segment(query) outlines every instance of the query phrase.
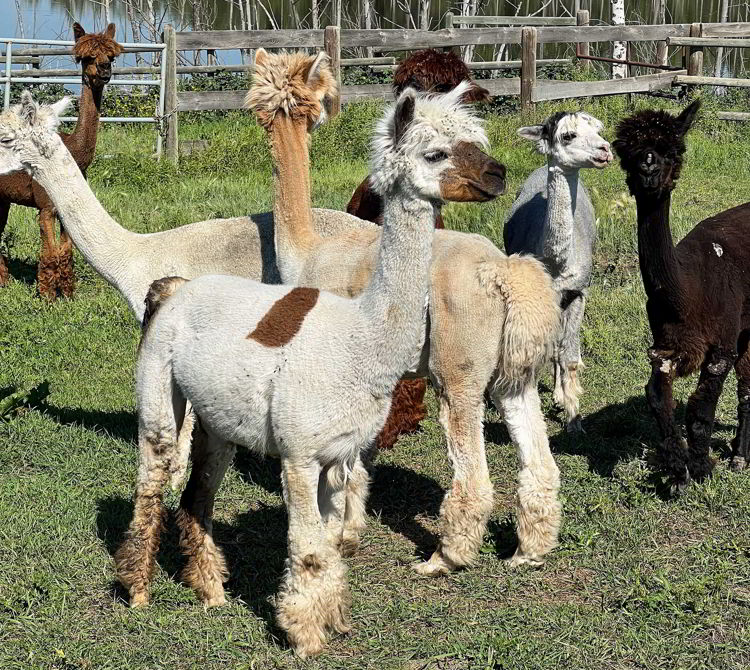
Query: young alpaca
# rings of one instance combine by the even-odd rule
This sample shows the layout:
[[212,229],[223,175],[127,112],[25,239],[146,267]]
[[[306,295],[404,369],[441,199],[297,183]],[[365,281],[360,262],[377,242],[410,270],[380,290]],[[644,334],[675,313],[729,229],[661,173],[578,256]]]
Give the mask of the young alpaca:
[[[465,93],[463,99],[465,103],[489,101],[490,96],[489,92],[472,80],[470,71],[459,55],[451,51],[442,52],[434,49],[425,49],[414,53],[404,60],[394,72],[393,83],[394,96],[398,96],[407,86],[420,91],[432,93],[444,93],[450,91],[464,81],[470,82],[470,87]],[[382,199],[372,186],[368,175],[355,190],[346,208],[347,212],[362,219],[382,225],[383,207]],[[435,228],[444,228],[440,205],[437,205]],[[412,383],[422,384],[423,380],[412,380]]]
[[[22,172],[0,177],[0,238],[5,229],[11,204],[17,204],[38,209],[42,246],[38,269],[38,288],[40,295],[51,300],[55,299],[58,289],[64,296],[71,296],[75,288],[72,242],[67,231],[61,226],[59,246],[56,241],[55,228],[56,211],[53,203],[43,188],[28,175]],[[110,24],[104,33],[87,34],[80,24],[74,22],[73,29],[76,42],[73,51],[76,61],[81,63],[82,73],[82,86],[77,125],[72,134],[61,134],[62,139],[84,176],[95,155],[96,144],[102,94],[104,87],[111,79],[111,64],[122,51],[122,47],[114,40],[115,24]],[[9,280],[7,259],[0,255],[0,287]]]
[[[485,390],[490,386],[494,403],[502,408],[520,459],[518,510],[519,547],[512,563],[540,563],[543,555],[556,545],[559,523],[558,470],[551,456],[534,377],[557,334],[559,322],[559,297],[541,263],[529,257],[505,256],[484,237],[437,229],[435,234],[424,351],[408,375],[424,378],[429,375],[438,394],[440,408],[439,419],[447,438],[448,449],[454,468],[454,481],[441,506],[441,542],[430,560],[415,567],[421,574],[441,574],[471,563],[477,555],[493,504],[482,430]],[[381,240],[379,227],[322,238],[311,226],[307,130],[318,122],[320,111],[310,104],[307,78],[312,73],[295,54],[273,55],[257,50],[254,83],[247,102],[268,132],[275,166],[275,243],[281,275],[286,283],[320,288],[346,295],[357,296],[370,281]],[[505,170],[477,148],[487,143],[482,131],[468,142],[463,128],[455,125],[449,111],[462,100],[467,84],[461,85],[415,115],[427,138],[436,134],[431,125],[439,124],[445,144],[435,144],[428,157],[437,161],[450,152],[455,174],[435,201],[468,199],[475,190],[502,189]],[[490,164],[479,182],[464,165],[477,163],[481,156]],[[434,114],[442,106],[447,110],[443,116],[423,116],[427,110]],[[359,463],[353,474],[363,472]]]
[[547,164],[533,172],[523,185],[505,223],[504,238],[506,253],[531,253],[542,260],[552,275],[556,288],[560,291],[563,313],[561,333],[553,354],[553,367],[555,383],[554,399],[565,411],[568,431],[582,431],[578,397],[582,391],[578,375],[583,366],[580,353],[580,332],[592,269],[592,258],[596,235],[594,209],[587,191],[579,177],[579,170],[583,168],[604,168],[613,160],[609,144],[600,135],[602,123],[588,114],[559,112],[546,119],[545,124],[519,128],[518,135],[537,143],[538,151],[547,156]]
[[[289,555],[277,607],[277,619],[300,657],[321,652],[328,630],[348,631],[350,599],[345,567],[339,549],[349,502],[344,500],[346,482],[355,463],[383,426],[393,390],[401,375],[419,359],[424,334],[423,319],[433,235],[433,203],[450,184],[453,174],[450,139],[444,136],[441,124],[426,122],[425,117],[453,123],[468,142],[476,136],[478,123],[458,105],[447,110],[438,102],[420,99],[408,88],[380,122],[372,169],[387,203],[383,232],[372,280],[357,299],[349,299],[316,289],[265,285],[242,278],[207,275],[179,287],[183,280],[171,277],[154,284],[151,302],[155,305],[140,350],[137,372],[140,464],[133,519],[125,542],[116,555],[118,577],[129,590],[132,606],[146,604],[162,522],[162,496],[173,462],[181,460],[177,438],[188,400],[208,435],[205,457],[196,461],[198,489],[189,498],[203,502],[199,510],[181,506],[181,545],[188,558],[187,575],[199,596],[210,606],[223,603],[224,562],[210,535],[211,502],[237,444],[282,459],[282,480],[289,517]],[[159,302],[172,291],[165,308],[157,311]]]
[[[677,117],[663,111],[645,110],[619,122],[614,145],[637,205],[639,263],[647,298],[647,312],[654,342],[648,352],[652,369],[645,393],[662,435],[660,455],[674,492],[680,492],[692,479],[701,480],[711,473],[714,464],[709,455],[716,406],[725,379],[733,365],[738,379],[738,429],[733,445],[732,467],[739,471],[750,463],[750,277],[747,272],[750,259],[747,241],[750,237],[750,202],[701,221],[677,246],[673,244],[669,221],[671,193],[680,175],[685,149],[685,137],[694,120],[701,101],[696,100]],[[686,409],[687,444],[674,418],[673,380],[701,369],[696,391],[689,398]]]

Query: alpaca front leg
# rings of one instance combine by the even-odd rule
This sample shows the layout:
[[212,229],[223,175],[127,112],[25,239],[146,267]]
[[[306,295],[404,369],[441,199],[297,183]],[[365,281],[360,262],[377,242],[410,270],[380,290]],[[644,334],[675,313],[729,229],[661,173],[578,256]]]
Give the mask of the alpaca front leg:
[[133,517],[124,541],[115,554],[116,577],[128,589],[131,607],[143,606],[149,603],[149,585],[154,573],[164,519],[163,492],[169,478],[169,456],[171,449],[171,443],[153,435],[139,438],[140,460],[138,482],[135,496]]
[[750,349],[747,345],[736,362],[735,367],[737,379],[738,415],[738,424],[736,436],[732,442],[732,459],[730,465],[731,469],[737,472],[750,466]]
[[76,283],[74,267],[73,250],[73,243],[68,233],[60,223],[60,239],[57,251],[58,286],[63,296],[70,298],[74,294]]
[[493,392],[493,402],[504,411],[506,424],[512,440],[517,448],[519,459],[518,490],[517,495],[518,546],[514,556],[508,561],[511,568],[522,564],[541,565],[545,554],[557,546],[561,517],[561,507],[558,497],[560,483],[559,470],[551,453],[536,383],[532,376],[520,392],[504,395],[499,388]]
[[713,429],[716,407],[726,378],[733,365],[733,356],[724,354],[718,351],[711,351],[702,365],[697,388],[688,400],[685,417],[688,441],[688,468],[692,478],[701,481],[711,474],[714,464],[710,457],[710,441]]
[[39,221],[41,240],[41,249],[37,272],[38,290],[41,296],[51,301],[57,297],[58,274],[56,239],[55,235],[56,225],[56,215],[53,209],[46,208],[39,211]]
[[180,531],[180,547],[187,560],[181,577],[196,593],[199,599],[208,607],[224,605],[226,601],[223,584],[229,574],[223,554],[212,539],[212,518],[215,495],[236,451],[235,445],[216,438],[198,429],[193,440],[193,464],[190,478],[182,495],[176,521]]
[[581,295],[569,304],[564,313],[561,341],[557,349],[557,369],[561,391],[558,401],[565,411],[566,419],[566,427],[568,432],[583,432],[580,411],[580,402],[579,398],[583,391],[580,381],[580,374],[583,368],[580,349],[580,333],[585,307],[585,296]]
[[318,487],[321,468],[317,463],[308,461],[301,462],[284,459],[282,463],[282,481],[288,508],[289,524],[288,537],[289,551],[283,583],[277,601],[277,619],[298,656],[305,657],[320,653],[324,648],[328,630],[344,633],[350,630],[349,616],[351,600],[346,577],[346,567],[322,520],[318,505]]
[[[5,200],[0,200],[0,240],[1,240],[7,223],[10,209],[10,202]],[[7,285],[10,277],[8,263],[9,263],[8,258],[1,254],[0,255],[0,287]]]
[[667,472],[673,493],[679,493],[689,484],[690,474],[687,466],[688,460],[687,442],[682,436],[674,417],[673,381],[676,375],[676,362],[664,353],[652,349],[648,352],[652,366],[652,373],[645,389],[648,403],[657,422],[662,440],[661,448],[659,454],[662,466]]
[[437,576],[471,564],[476,558],[482,543],[487,523],[493,507],[493,490],[486,461],[482,422],[484,410],[481,393],[470,395],[449,397],[447,392],[439,395],[439,420],[446,433],[449,454],[454,468],[454,477],[451,490],[446,493],[440,511],[441,540],[438,547],[428,561],[415,565],[415,571],[426,576]]
[[343,556],[350,556],[356,553],[360,543],[360,533],[365,530],[367,517],[366,504],[369,493],[370,477],[359,456],[358,456],[347,481],[346,492],[346,503],[341,547]]

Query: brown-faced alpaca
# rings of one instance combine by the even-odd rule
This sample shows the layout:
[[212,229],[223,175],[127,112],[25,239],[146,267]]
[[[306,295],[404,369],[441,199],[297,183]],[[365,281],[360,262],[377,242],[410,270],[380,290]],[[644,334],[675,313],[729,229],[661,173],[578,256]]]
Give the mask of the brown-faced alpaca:
[[[441,52],[434,49],[426,49],[414,53],[401,63],[394,74],[393,85],[394,95],[398,96],[407,86],[419,91],[443,93],[451,90],[463,81],[471,81],[471,87],[463,96],[463,102],[483,102],[490,99],[489,92],[472,80],[469,69],[460,57],[452,51]],[[400,381],[393,395],[390,416],[378,439],[378,447],[386,449],[392,447],[400,435],[414,432],[426,414],[424,399],[427,383],[422,379]],[[347,206],[347,212],[363,219],[382,224],[383,204],[382,197],[372,189],[368,175],[354,192]],[[439,206],[436,212],[436,228],[445,228]],[[481,165],[477,165],[477,180],[481,180]],[[487,194],[486,200],[495,195]]]
[[[620,158],[628,186],[637,202],[639,263],[647,297],[647,312],[654,342],[648,353],[653,371],[646,387],[647,400],[656,418],[663,439],[659,455],[668,474],[673,491],[680,491],[693,479],[700,480],[709,475],[713,467],[709,452],[716,406],[725,379],[733,365],[738,379],[739,423],[733,446],[732,466],[739,471],[748,465],[750,436],[750,275],[747,271],[750,261],[750,202],[701,221],[677,246],[673,244],[669,223],[671,193],[680,175],[685,149],[685,137],[700,106],[696,100],[677,117],[663,111],[645,110],[623,120],[617,128],[617,138],[613,145]],[[697,389],[688,400],[685,417],[687,442],[674,420],[673,380],[698,370],[700,374]]]
[[[38,209],[42,245],[38,267],[38,290],[43,297],[54,299],[59,291],[66,296],[71,296],[75,288],[75,277],[73,267],[73,243],[61,224],[59,244],[56,239],[56,210],[44,190],[25,173],[19,172],[0,177],[0,238],[6,226],[11,203]],[[122,52],[122,48],[114,39],[116,25],[110,24],[104,33],[87,34],[80,24],[74,22],[73,29],[76,42],[72,50],[77,62],[81,62],[82,74],[82,87],[77,126],[72,134],[59,133],[84,176],[95,155],[102,92],[111,77],[111,65],[116,56]],[[9,278],[7,258],[0,256],[0,286],[6,284]]]

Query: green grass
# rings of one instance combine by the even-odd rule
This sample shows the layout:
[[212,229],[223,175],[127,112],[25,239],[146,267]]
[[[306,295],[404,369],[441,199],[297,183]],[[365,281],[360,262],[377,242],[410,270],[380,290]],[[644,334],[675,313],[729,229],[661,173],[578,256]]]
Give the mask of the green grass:
[[[222,484],[216,506],[216,540],[226,551],[231,569],[229,607],[207,612],[176,578],[180,565],[173,520],[163,545],[150,608],[130,612],[113,582],[112,554],[130,518],[137,459],[133,373],[139,332],[122,299],[77,257],[79,289],[75,299],[47,305],[36,296],[34,278],[39,238],[33,212],[14,207],[9,228],[13,282],[0,292],[0,397],[48,381],[50,396],[0,421],[0,668],[181,668],[443,668],[745,668],[750,662],[750,475],[728,473],[725,458],[736,425],[734,380],[728,382],[718,410],[715,451],[722,459],[711,481],[693,486],[679,500],[667,500],[645,464],[645,452],[658,438],[643,398],[649,338],[635,248],[635,210],[618,166],[584,175],[595,200],[600,237],[595,276],[583,331],[585,364],[584,436],[568,437],[551,405],[548,378],[543,380],[543,402],[554,452],[561,469],[564,518],[560,545],[542,569],[509,570],[501,559],[512,554],[515,542],[513,507],[516,459],[503,424],[489,411],[484,433],[497,503],[477,566],[438,580],[420,579],[408,566],[435,548],[439,500],[452,475],[432,400],[424,431],[377,458],[369,524],[360,553],[349,561],[354,625],[351,635],[333,639],[325,656],[304,663],[296,660],[273,625],[272,604],[285,557],[286,518],[280,494],[277,465],[242,453]],[[270,161],[261,130],[239,113],[217,122],[182,125],[183,138],[211,138],[211,147],[174,168],[151,160],[152,130],[106,128],[89,179],[104,205],[125,227],[146,233],[202,219],[261,211],[270,207]],[[713,123],[710,111],[690,137],[686,166],[672,205],[675,234],[679,238],[699,220],[748,199],[750,154],[747,129]],[[366,170],[367,141],[378,105],[360,105],[320,131],[312,144],[314,204],[342,209]],[[503,217],[524,177],[543,161],[514,133],[517,126],[539,120],[556,107],[547,106],[530,116],[493,116],[488,121],[494,154],[509,167],[509,193],[488,205],[447,207],[448,226],[483,233],[501,245]],[[611,129],[626,110],[623,101],[585,105]],[[683,380],[675,393],[682,404],[695,380]]]

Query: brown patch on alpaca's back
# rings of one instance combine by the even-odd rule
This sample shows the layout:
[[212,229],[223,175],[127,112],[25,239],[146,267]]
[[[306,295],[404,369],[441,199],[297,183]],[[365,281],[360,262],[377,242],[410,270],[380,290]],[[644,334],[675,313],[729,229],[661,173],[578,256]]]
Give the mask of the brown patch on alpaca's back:
[[306,315],[316,304],[320,290],[312,288],[298,287],[292,290],[274,304],[258,323],[254,330],[246,338],[252,339],[267,347],[279,347],[288,343],[299,331]]

